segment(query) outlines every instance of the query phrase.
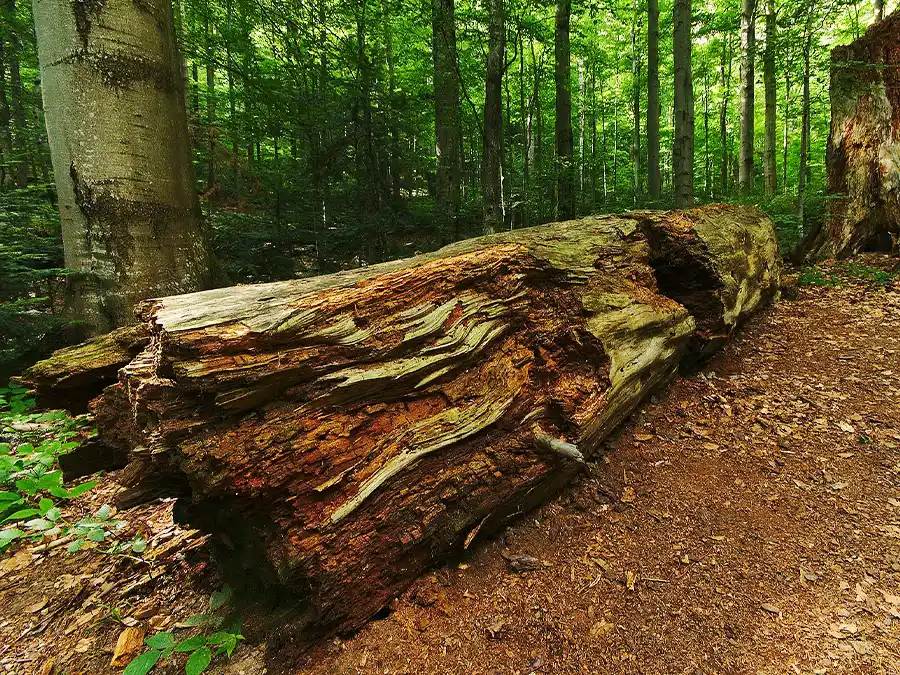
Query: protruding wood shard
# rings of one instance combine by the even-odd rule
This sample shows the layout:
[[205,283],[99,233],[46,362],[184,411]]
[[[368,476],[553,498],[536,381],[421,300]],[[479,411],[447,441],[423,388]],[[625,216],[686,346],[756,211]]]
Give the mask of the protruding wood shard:
[[600,451],[602,441],[650,392],[670,381],[682,360],[702,358],[724,341],[736,325],[777,293],[779,268],[773,224],[753,208],[712,206],[687,212],[649,212],[588,218],[461,242],[425,256],[314,279],[232,288],[148,301],[139,310],[151,333],[149,346],[120,371],[118,382],[96,401],[102,432],[141,451],[141,468],[158,486],[191,484],[187,518],[212,533],[224,532],[234,547],[228,557],[247,561],[248,572],[306,596],[316,611],[316,624],[322,631],[357,628],[431,564],[497,529],[508,518],[546,499]]

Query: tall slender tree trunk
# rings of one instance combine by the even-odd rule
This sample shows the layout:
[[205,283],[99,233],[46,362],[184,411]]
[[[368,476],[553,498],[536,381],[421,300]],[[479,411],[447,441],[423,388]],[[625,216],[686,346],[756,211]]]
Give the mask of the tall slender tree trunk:
[[615,198],[618,202],[618,150],[619,134],[618,123],[619,119],[618,110],[618,106],[620,91],[620,77],[618,59],[616,59],[616,70],[614,84],[614,90],[613,109],[614,113],[613,120],[613,151],[612,190]]
[[459,88],[454,0],[432,0],[432,29],[433,41],[436,160],[435,204],[436,226],[442,239],[448,239],[455,231],[457,214],[460,202],[460,175]]
[[590,163],[589,167],[590,181],[590,205],[592,212],[596,207],[597,184],[597,115],[596,76],[596,64],[592,61],[590,67],[590,120],[589,124],[590,130]]
[[[13,146],[15,157],[13,168],[14,184],[21,189],[28,185],[29,170],[29,157],[26,124],[26,116],[24,104],[20,70],[20,59],[21,44],[14,26],[9,32],[10,39],[9,46],[10,80],[13,126]],[[15,16],[16,9],[14,0],[7,0],[8,10],[11,16]]]
[[676,208],[686,208],[693,204],[694,109],[692,79],[691,36],[691,0],[675,0],[673,23],[673,50],[675,82],[674,87],[674,132],[673,155],[673,178]]
[[798,191],[796,207],[796,214],[801,228],[803,228],[805,216],[805,197],[807,180],[808,160],[810,141],[810,68],[812,33],[809,18],[807,23],[803,46],[803,76],[800,153],[798,175]]
[[728,120],[729,94],[731,85],[732,63],[733,59],[732,50],[732,43],[730,34],[726,34],[723,40],[722,62],[720,67],[722,98],[720,113],[720,146],[721,154],[720,177],[720,196],[724,197],[728,194],[729,178],[729,165]]
[[503,129],[502,93],[502,81],[504,65],[505,43],[505,13],[504,0],[489,0],[489,36],[486,75],[484,110],[484,146],[482,168],[483,212],[484,231],[488,234],[501,230],[504,223],[502,183]]
[[659,200],[661,192],[660,149],[660,118],[661,112],[660,101],[659,60],[659,0],[648,0],[648,22],[647,121],[648,188],[649,197],[653,201]]
[[776,18],[774,0],[766,0],[766,42],[764,56],[765,117],[764,159],[763,157],[765,193],[769,198],[777,193],[777,164],[776,160],[777,104],[775,60]]
[[382,17],[384,29],[385,54],[388,70],[388,121],[391,139],[390,144],[390,154],[389,167],[392,199],[396,201],[400,199],[400,177],[399,172],[400,150],[400,134],[398,124],[398,114],[396,108],[396,83],[393,38],[392,17],[387,0],[382,0]]
[[578,168],[578,186],[579,184],[578,208],[582,208],[585,202],[584,195],[585,153],[586,129],[586,84],[583,59],[578,59],[579,108],[579,145]]
[[11,113],[7,92],[5,40],[0,36],[0,189],[6,184],[9,177],[6,164],[12,154]]
[[601,110],[600,114],[601,122],[601,131],[602,139],[601,143],[602,151],[602,171],[603,193],[603,201],[605,205],[608,200],[608,187],[607,164],[607,151],[608,147],[607,140],[606,108],[603,85],[603,80],[601,77],[600,92],[600,100]]
[[556,179],[556,216],[558,220],[566,220],[574,217],[574,189],[573,140],[571,112],[570,47],[570,30],[571,0],[558,0],[555,23],[555,76],[556,116],[555,137],[557,174]]
[[883,21],[885,14],[885,0],[873,0],[874,14],[875,21]]
[[520,22],[518,31],[519,55],[519,115],[522,126],[522,185],[521,202],[522,226],[527,227],[530,221],[528,216],[529,210],[529,182],[531,143],[531,114],[530,109],[526,111],[525,75],[524,54],[524,38]]
[[227,31],[229,36],[226,40],[227,74],[229,109],[229,122],[232,150],[231,162],[232,166],[234,189],[236,194],[240,194],[239,151],[239,126],[236,111],[236,94],[234,84],[234,74],[235,66],[230,41],[232,35],[233,17],[233,0],[227,0]]
[[640,80],[641,65],[638,47],[638,30],[640,19],[637,0],[634,0],[633,17],[631,34],[632,52],[632,105],[633,133],[631,151],[633,166],[633,200],[636,205],[641,202],[642,172],[641,133],[640,118],[641,120],[640,93],[641,89]]
[[[197,291],[211,283],[206,241],[192,173],[181,69],[172,20],[172,6],[169,0],[145,0],[141,5],[128,0],[109,0],[93,8],[90,23],[83,22],[80,5],[64,0],[39,0],[34,6],[45,113],[57,188],[66,266],[82,273],[72,280],[71,309],[97,333],[134,321],[133,306],[140,299]],[[133,41],[124,41],[119,26],[129,26]]]
[[786,194],[788,190],[788,163],[789,141],[790,103],[790,90],[791,86],[790,69],[789,67],[785,69],[785,90],[783,116],[784,116],[783,129],[782,156],[782,193]]
[[742,0],[741,23],[741,65],[740,136],[738,178],[739,189],[745,195],[753,193],[755,180],[754,161],[754,143],[755,79],[755,22],[756,0]]
[[709,71],[704,68],[704,97],[703,101],[704,109],[704,174],[705,178],[704,187],[704,192],[707,198],[712,198],[713,194],[712,177],[712,164],[710,152],[709,138],[710,106],[710,88]]

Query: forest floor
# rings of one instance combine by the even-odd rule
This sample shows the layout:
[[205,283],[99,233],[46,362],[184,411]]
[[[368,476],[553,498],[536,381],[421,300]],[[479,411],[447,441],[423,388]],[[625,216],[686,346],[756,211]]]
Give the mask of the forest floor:
[[[417,582],[386,614],[353,637],[330,639],[304,654],[259,641],[250,618],[245,637],[230,662],[216,660],[209,672],[251,675],[266,673],[454,673],[622,673],[648,675],[735,673],[900,673],[900,282],[880,286],[826,270],[820,280],[833,285],[802,287],[795,301],[783,300],[753,320],[700,375],[678,380],[615,435],[605,459],[552,502],[516,522],[466,558],[438,568]],[[141,557],[24,547],[0,560],[0,674],[121,672],[108,664],[124,629],[150,636],[157,630],[197,631],[186,618],[206,610],[217,577],[201,536],[171,523],[172,502],[158,502],[115,515],[124,533],[142,532],[150,544]],[[86,498],[68,507],[90,513],[118,490],[112,473]],[[509,567],[516,554],[541,560],[539,569],[517,573]],[[183,658],[153,672],[183,672]],[[873,267],[897,262],[871,255],[865,262]]]

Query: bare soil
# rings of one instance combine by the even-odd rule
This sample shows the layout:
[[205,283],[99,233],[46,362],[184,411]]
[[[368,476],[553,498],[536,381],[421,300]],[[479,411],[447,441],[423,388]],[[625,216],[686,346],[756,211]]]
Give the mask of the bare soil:
[[[783,300],[747,325],[727,348],[698,375],[681,379],[651,402],[609,442],[609,454],[554,501],[521,519],[478,549],[420,579],[386,614],[353,637],[331,639],[302,653],[282,639],[265,644],[251,611],[246,637],[230,662],[216,664],[209,672],[260,673],[619,673],[626,674],[823,673],[900,674],[900,288],[845,280],[839,286],[802,288],[796,301]],[[220,583],[201,536],[172,524],[172,502],[157,502],[115,515],[151,540],[143,562],[90,550],[72,556],[61,546],[49,551],[23,547],[0,560],[0,673],[18,674],[53,673],[120,673],[108,664],[117,638],[129,622],[151,635],[205,609],[208,595]],[[89,512],[118,490],[111,474],[90,497],[68,508]],[[156,670],[161,673],[183,672],[183,658]],[[892,264],[887,258],[869,256],[867,265]]]

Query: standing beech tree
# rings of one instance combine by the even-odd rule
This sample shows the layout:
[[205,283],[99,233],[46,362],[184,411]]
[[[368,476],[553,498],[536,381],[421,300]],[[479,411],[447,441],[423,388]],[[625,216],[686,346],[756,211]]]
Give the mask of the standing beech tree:
[[755,173],[754,169],[755,97],[755,22],[756,4],[755,0],[742,0],[741,23],[741,73],[740,96],[740,135],[738,177],[739,188],[743,194],[751,194],[754,188]]
[[673,163],[676,208],[685,208],[693,204],[694,117],[694,108],[692,78],[691,37],[691,0],[675,0],[674,6],[673,27],[674,89],[674,124]]
[[[661,193],[660,149],[660,105],[659,54],[659,5],[658,0],[648,0],[648,38],[647,127],[646,131],[648,151],[648,191],[650,199],[654,201],[659,200]],[[676,64],[678,56],[676,52]]]
[[489,36],[486,75],[484,110],[484,146],[482,170],[484,224],[485,233],[490,234],[501,230],[504,224],[503,181],[503,129],[502,82],[504,69],[505,41],[505,13],[504,0],[489,0]]
[[565,220],[574,216],[574,178],[571,88],[570,33],[571,0],[558,0],[555,27],[555,81],[556,103],[556,125],[555,129],[557,173],[556,192],[556,215],[559,220]]
[[195,291],[209,285],[209,255],[191,167],[180,62],[174,36],[172,6],[168,0],[148,0],[140,4],[125,0],[113,0],[88,6],[63,0],[35,0],[34,9],[45,112],[58,197],[66,265],[82,274],[70,287],[72,308],[96,333],[133,321],[132,306],[143,298]]
[[776,134],[777,120],[776,99],[777,101],[776,84],[775,45],[776,35],[776,17],[774,0],[766,0],[766,41],[764,55],[765,120],[764,145],[763,163],[764,167],[764,184],[766,196],[771,197],[775,195],[777,191]]
[[460,203],[459,81],[457,73],[458,63],[454,0],[432,0],[432,33],[434,76],[435,135],[436,173],[435,206],[436,226],[441,232],[442,238],[448,235],[454,225]]

